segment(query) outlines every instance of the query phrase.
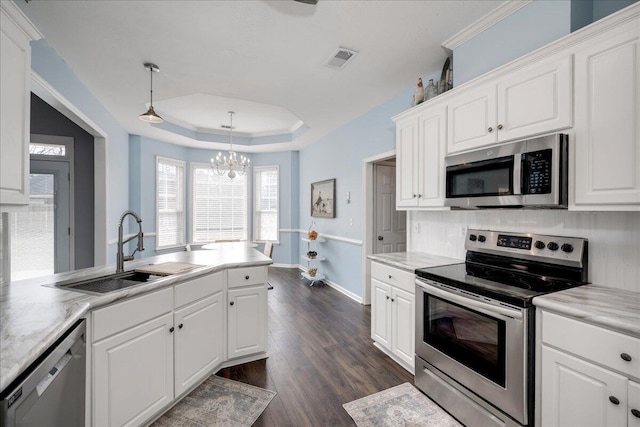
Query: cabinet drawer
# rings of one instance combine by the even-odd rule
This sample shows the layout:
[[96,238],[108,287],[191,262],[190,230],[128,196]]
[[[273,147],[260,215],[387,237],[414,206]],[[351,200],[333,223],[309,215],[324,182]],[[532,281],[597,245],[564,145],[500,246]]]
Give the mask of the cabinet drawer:
[[94,311],[93,314],[93,342],[142,323],[169,312],[173,311],[173,288],[169,287],[155,292],[126,300]]
[[412,294],[415,294],[415,274],[375,262],[372,262],[371,267],[371,277],[401,289]]
[[175,307],[177,308],[213,294],[224,289],[224,277],[225,271],[216,273],[197,278],[184,283],[179,284],[175,286]]
[[234,288],[252,285],[263,284],[268,280],[268,271],[266,266],[260,266],[256,267],[233,269],[228,270],[228,288]]
[[[576,320],[542,311],[542,342],[551,345],[592,361],[610,369],[614,369],[633,378],[640,378],[640,339],[625,335]],[[623,358],[622,354],[630,356],[631,360],[626,362]]]

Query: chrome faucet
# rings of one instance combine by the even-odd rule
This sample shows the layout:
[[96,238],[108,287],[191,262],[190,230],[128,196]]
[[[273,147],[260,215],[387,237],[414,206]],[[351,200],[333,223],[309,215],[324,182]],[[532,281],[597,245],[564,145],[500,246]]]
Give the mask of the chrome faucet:
[[[139,215],[135,212],[131,210],[124,211],[119,219],[118,238],[117,267],[116,273],[124,272],[124,261],[130,261],[134,259],[134,255],[136,251],[144,251],[142,226],[141,225],[142,221]],[[123,221],[127,215],[132,215],[136,220],[139,226],[139,232],[135,235],[131,236],[125,240],[123,238]],[[125,256],[124,253],[123,245],[137,237],[137,247],[131,255]]]

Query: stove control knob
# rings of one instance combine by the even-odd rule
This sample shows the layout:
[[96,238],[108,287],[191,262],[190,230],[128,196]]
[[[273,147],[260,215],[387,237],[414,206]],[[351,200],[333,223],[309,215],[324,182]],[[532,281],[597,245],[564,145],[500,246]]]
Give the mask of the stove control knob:
[[571,244],[565,243],[566,244],[562,244],[561,249],[563,252],[570,253],[574,250],[573,246]]
[[559,245],[555,242],[551,242],[547,244],[547,248],[552,251],[555,251],[559,249]]
[[484,243],[486,241],[486,237],[483,235],[479,235],[478,237],[478,241],[482,243]]
[[477,236],[475,234],[471,234],[469,237],[470,242],[471,241],[475,241],[477,240]]
[[535,247],[536,248],[541,250],[545,248],[546,246],[546,244],[544,242],[540,241],[536,241],[534,245]]

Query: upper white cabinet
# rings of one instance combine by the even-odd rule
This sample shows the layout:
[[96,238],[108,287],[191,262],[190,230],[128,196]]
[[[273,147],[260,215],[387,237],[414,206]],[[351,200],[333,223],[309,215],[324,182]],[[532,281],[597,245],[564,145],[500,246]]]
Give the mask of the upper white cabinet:
[[412,115],[398,122],[396,129],[397,170],[396,183],[396,204],[398,208],[409,207],[444,207],[444,156],[446,136],[446,107],[441,105],[434,105],[421,110],[417,115]]
[[455,153],[493,144],[497,142],[496,122],[497,118],[497,97],[495,84],[478,89],[462,92],[448,102],[448,125],[447,154]]
[[451,154],[499,143],[528,137],[567,128],[572,126],[572,59],[570,54],[560,58],[530,65],[517,70],[479,88],[462,92],[449,101],[447,152]]
[[30,41],[40,38],[39,34],[13,2],[1,1],[0,6],[0,112],[0,181],[0,210],[4,211],[29,204],[29,146],[30,124],[31,54]]
[[621,209],[640,210],[640,26],[637,19],[580,45],[575,55],[575,77],[576,103],[574,159],[575,176],[574,183],[574,207],[580,209]]

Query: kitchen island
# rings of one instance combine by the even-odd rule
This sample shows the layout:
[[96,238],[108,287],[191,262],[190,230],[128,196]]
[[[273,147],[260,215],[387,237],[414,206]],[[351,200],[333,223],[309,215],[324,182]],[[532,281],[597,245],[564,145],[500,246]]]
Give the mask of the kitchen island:
[[203,266],[184,273],[163,277],[153,281],[103,295],[94,295],[52,287],[52,285],[71,282],[108,275],[115,272],[115,265],[102,266],[3,284],[0,289],[0,390],[4,391],[14,380],[55,342],[70,327],[83,317],[87,317],[92,310],[129,298],[145,294],[183,282],[229,269],[271,265],[272,260],[254,249],[248,248],[235,248],[231,250],[181,252],[140,259],[126,264],[128,270],[166,262],[176,262],[196,264]]

